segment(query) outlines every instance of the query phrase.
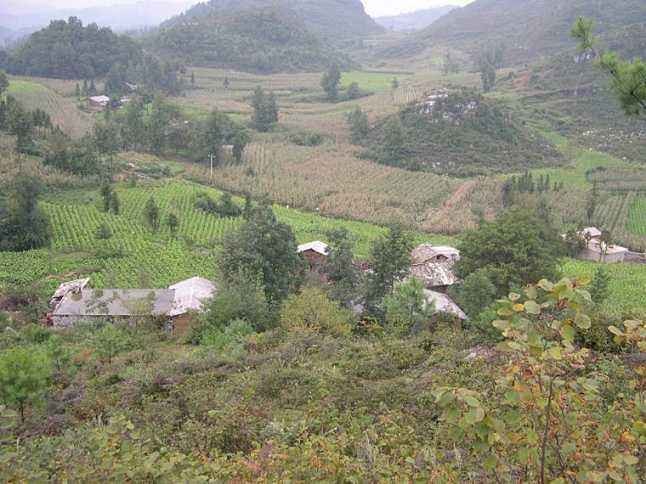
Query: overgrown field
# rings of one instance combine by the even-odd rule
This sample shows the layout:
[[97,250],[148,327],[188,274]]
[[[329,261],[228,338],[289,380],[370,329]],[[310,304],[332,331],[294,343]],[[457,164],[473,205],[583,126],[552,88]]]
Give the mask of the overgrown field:
[[[120,215],[106,214],[100,208],[100,196],[98,191],[73,191],[51,196],[42,205],[51,218],[54,231],[52,249],[31,251],[26,253],[0,253],[0,283],[38,284],[43,294],[47,294],[62,281],[81,276],[91,276],[94,287],[165,287],[179,280],[197,275],[213,279],[216,275],[217,251],[225,234],[240,225],[241,219],[222,219],[195,209],[194,204],[197,194],[204,192],[216,199],[221,194],[216,190],[185,182],[171,181],[134,186],[120,185],[117,190],[121,205]],[[356,253],[358,257],[367,257],[371,242],[385,232],[384,228],[366,223],[331,219],[283,207],[276,205],[275,210],[280,219],[292,226],[300,243],[325,238],[330,230],[343,227],[351,232],[356,241]],[[177,214],[181,224],[175,238],[164,223],[158,233],[154,233],[146,226],[143,212],[145,204],[152,196],[161,208],[162,220],[171,212]],[[107,224],[113,236],[106,240],[98,240],[96,234],[101,224]],[[417,234],[417,241],[433,240],[439,243],[450,242],[447,238]]]
[[72,97],[65,97],[54,90],[41,83],[36,79],[25,79],[11,78],[7,92],[21,102],[27,110],[42,109],[50,115],[53,125],[58,126],[67,134],[73,137],[80,137],[85,134],[93,127],[93,117],[89,114],[82,111],[78,108],[76,99]]

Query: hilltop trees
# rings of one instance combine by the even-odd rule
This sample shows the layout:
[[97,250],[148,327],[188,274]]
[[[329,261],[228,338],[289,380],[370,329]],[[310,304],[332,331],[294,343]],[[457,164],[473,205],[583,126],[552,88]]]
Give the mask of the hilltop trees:
[[51,239],[51,225],[48,219],[38,205],[38,199],[42,191],[42,186],[39,180],[35,178],[21,175],[14,180],[8,191],[8,197],[4,200],[0,197],[0,250],[13,251],[24,251],[49,246]]
[[0,70],[0,96],[2,96],[8,87],[9,86],[9,82],[6,74],[4,71]]
[[9,60],[10,71],[16,74],[69,79],[91,79],[104,76],[118,63],[126,64],[138,60],[142,55],[141,47],[131,38],[115,34],[108,28],[99,28],[95,23],[84,26],[80,19],[71,16],[67,21],[63,20],[52,21],[49,26],[31,35],[28,40],[19,46]]

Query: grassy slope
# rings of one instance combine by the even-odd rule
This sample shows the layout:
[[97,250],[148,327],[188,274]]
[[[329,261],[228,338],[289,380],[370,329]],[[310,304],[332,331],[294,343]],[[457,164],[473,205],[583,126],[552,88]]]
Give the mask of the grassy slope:
[[27,78],[11,78],[7,93],[22,103],[27,109],[32,110],[39,108],[45,111],[51,116],[53,124],[60,126],[63,131],[73,137],[80,137],[90,130],[93,123],[92,116],[79,110],[75,99],[63,96],[35,79]]

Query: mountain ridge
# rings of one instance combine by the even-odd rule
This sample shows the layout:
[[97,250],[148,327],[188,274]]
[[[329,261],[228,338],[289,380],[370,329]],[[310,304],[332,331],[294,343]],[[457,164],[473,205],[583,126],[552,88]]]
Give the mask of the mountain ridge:
[[444,6],[436,7],[404,13],[397,15],[376,17],[375,20],[378,24],[392,31],[405,32],[409,32],[423,29],[429,26],[446,14],[459,7],[452,5],[446,5]]

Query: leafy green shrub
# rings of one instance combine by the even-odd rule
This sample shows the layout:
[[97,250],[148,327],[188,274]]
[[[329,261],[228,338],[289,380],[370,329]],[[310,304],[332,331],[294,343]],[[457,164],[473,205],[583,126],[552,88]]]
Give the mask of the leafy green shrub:
[[225,328],[221,329],[213,327],[209,327],[204,330],[201,336],[201,344],[211,349],[218,351],[227,351],[230,353],[237,354],[241,353],[244,348],[247,337],[255,333],[254,328],[249,322],[242,320],[233,320]]
[[397,285],[392,294],[388,295],[384,300],[384,305],[386,309],[386,321],[394,327],[399,327],[407,331],[420,326],[431,319],[434,309],[427,305],[424,293],[424,286],[418,279],[412,278],[407,282]]
[[190,338],[194,343],[197,336],[198,342],[202,340],[201,333],[206,330],[223,331],[231,323],[235,321],[244,321],[250,324],[255,330],[260,331],[268,329],[271,325],[271,316],[269,308],[264,292],[257,282],[240,277],[236,280],[224,285],[210,304],[202,319],[202,325],[196,328],[195,334]]
[[320,146],[326,140],[325,136],[318,133],[303,131],[299,132],[290,134],[288,138],[290,142],[299,146],[309,147],[313,147]]
[[290,296],[284,304],[280,317],[281,326],[290,331],[299,331],[306,330],[340,336],[349,334],[352,330],[349,322],[353,319],[350,312],[341,308],[338,304],[330,300],[326,294],[320,289],[306,288],[299,294]]
[[111,363],[113,358],[120,353],[126,351],[132,347],[130,335],[123,329],[108,323],[93,335],[92,343],[96,352],[101,360]]

